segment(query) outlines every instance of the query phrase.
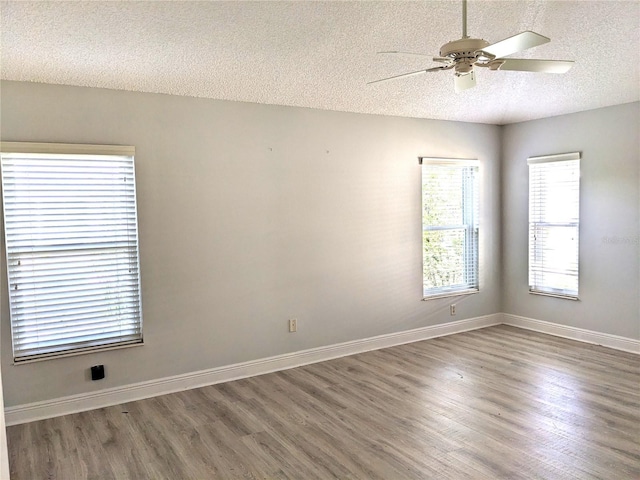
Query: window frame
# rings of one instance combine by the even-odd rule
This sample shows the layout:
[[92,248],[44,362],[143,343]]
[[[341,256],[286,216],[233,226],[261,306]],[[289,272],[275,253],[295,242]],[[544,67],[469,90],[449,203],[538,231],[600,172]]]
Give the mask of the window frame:
[[[480,274],[479,270],[480,242],[479,212],[480,208],[480,161],[476,159],[466,159],[431,157],[419,157],[419,163],[421,167],[421,209],[423,272],[423,301],[447,297],[474,294],[480,292]],[[468,176],[463,180],[467,186],[466,191],[461,191],[462,201],[462,223],[454,225],[426,225],[424,221],[425,198],[424,185],[425,170],[428,166],[441,167],[459,167],[461,171],[465,168],[472,168],[474,175]],[[424,266],[425,258],[425,247],[424,232],[428,231],[457,230],[464,229],[463,264],[463,273],[465,277],[461,283],[452,284],[436,287],[426,287]],[[468,267],[473,267],[470,279]],[[468,182],[472,180],[471,189]]]
[[[581,156],[580,152],[567,153],[541,156],[529,157],[527,161],[528,169],[528,286],[529,294],[548,296],[577,301],[579,300],[580,246],[580,198]],[[575,189],[575,198],[571,198],[572,206],[575,211],[575,217],[566,217],[552,221],[545,221],[538,218],[545,214],[539,212],[545,208],[547,194],[551,191],[546,184],[543,189],[538,183],[534,184],[533,169],[546,165],[563,163],[567,164],[574,161],[577,169],[575,181],[569,187]],[[576,290],[559,287],[557,284],[543,284],[545,272],[549,267],[544,265],[543,252],[550,250],[549,245],[545,246],[544,241],[536,242],[541,232],[569,228],[575,231],[575,275],[567,267],[556,274],[575,277]],[[550,249],[559,250],[558,246]],[[572,165],[567,165],[568,169]]]
[[[7,271],[7,287],[9,291],[9,305],[14,365],[108,350],[144,345],[139,237],[137,197],[135,175],[135,146],[46,143],[12,142],[0,142],[0,153],[2,157],[0,164],[2,171],[2,198],[5,258]],[[99,291],[90,295],[99,297],[97,301],[112,296],[111,303],[105,306],[110,316],[115,316],[110,310],[122,308],[123,301],[120,295],[127,297],[128,305],[124,308],[133,309],[135,313],[120,317],[121,313],[117,312],[118,320],[111,321],[102,329],[107,331],[116,327],[121,328],[119,333],[109,334],[91,325],[93,334],[102,337],[78,342],[69,334],[70,324],[64,320],[59,322],[63,339],[49,348],[41,345],[20,348],[16,343],[16,329],[25,327],[24,320],[16,320],[14,312],[14,298],[10,287],[18,277],[12,276],[10,261],[15,261],[15,257],[21,255],[29,255],[34,262],[44,258],[49,250],[45,247],[39,249],[32,246],[16,248],[15,240],[9,241],[8,235],[11,230],[17,228],[13,225],[9,226],[7,218],[7,205],[5,188],[5,157],[8,164],[19,162],[20,155],[32,162],[39,155],[44,155],[43,160],[47,161],[46,156],[51,156],[50,160],[57,157],[69,156],[66,160],[89,161],[86,156],[98,161],[119,162],[129,172],[121,183],[127,187],[108,187],[107,193],[119,199],[127,197],[129,204],[129,212],[126,221],[119,221],[114,228],[114,232],[119,225],[126,225],[127,233],[126,247],[120,247],[113,251],[114,247],[104,246],[99,249],[107,252],[107,256],[126,257],[126,259],[109,260],[114,268],[122,270],[127,269],[132,280],[125,285],[118,283],[118,287],[105,287],[102,280],[93,280]],[[92,246],[90,242],[80,242],[76,239],[74,257],[91,257],[90,262],[105,261],[101,253],[96,254],[96,245]],[[95,220],[74,219],[80,227],[65,225],[63,219],[62,233],[69,234],[75,227],[87,232],[93,228],[104,227],[98,213]],[[67,302],[62,295],[56,298],[62,302],[55,306],[66,310],[78,305],[74,296]],[[55,191],[73,182],[73,169],[68,176],[62,176],[60,182],[52,184]],[[48,260],[63,266],[58,268],[54,273],[66,268],[68,253],[61,253],[57,261]],[[71,237],[63,237],[63,241],[56,244],[63,252],[70,252],[68,246],[72,244]],[[36,211],[42,213],[42,208],[33,207],[23,216],[32,222]],[[21,277],[31,279],[35,282],[43,281],[38,278],[37,267],[32,267],[31,277]],[[80,190],[92,188],[91,182],[79,183]],[[48,196],[47,202],[52,198],[60,203],[62,194]],[[105,292],[110,288],[122,289],[124,294]],[[78,276],[63,270],[74,281],[78,281]],[[6,188],[14,195],[21,193],[18,188],[12,189]],[[38,221],[55,223],[54,220],[41,217]],[[117,218],[124,211],[117,208],[114,212]],[[83,267],[91,271],[99,271],[90,265]],[[109,238],[102,236],[103,244],[109,244]],[[76,172],[82,178],[83,171]],[[129,253],[122,254],[122,248]],[[19,271],[21,260],[17,261]],[[15,275],[25,274],[23,270]],[[129,329],[122,325],[132,325]],[[121,282],[119,273],[117,282]],[[24,174],[23,180],[29,177]],[[34,225],[27,228],[35,229]],[[113,302],[113,296],[118,297]],[[84,230],[87,225],[89,230]],[[30,248],[32,253],[27,253]]]

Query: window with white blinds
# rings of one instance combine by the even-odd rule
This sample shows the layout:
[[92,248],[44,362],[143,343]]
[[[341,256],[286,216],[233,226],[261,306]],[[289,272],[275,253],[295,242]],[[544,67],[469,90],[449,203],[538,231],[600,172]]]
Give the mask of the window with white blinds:
[[478,241],[479,237],[478,216],[478,177],[479,161],[473,160],[423,158],[419,159],[422,165],[422,213],[423,235],[423,293],[425,298],[455,294],[478,292],[479,287],[478,274]]
[[528,159],[529,172],[529,292],[564,297],[574,299],[578,299],[579,271],[579,198],[580,176],[580,153],[575,153],[539,157],[532,157]]
[[83,352],[102,348],[142,343],[142,318],[138,250],[137,218],[133,147],[52,144],[1,143],[2,188],[11,324],[14,358],[16,362]]

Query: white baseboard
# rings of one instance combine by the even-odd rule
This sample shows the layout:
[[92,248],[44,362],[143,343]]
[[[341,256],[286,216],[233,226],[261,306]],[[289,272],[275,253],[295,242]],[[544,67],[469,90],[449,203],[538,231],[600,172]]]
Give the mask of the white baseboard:
[[640,354],[640,340],[633,339],[574,327],[562,325],[545,321],[533,319],[516,315],[503,313],[502,316],[502,323],[513,326],[556,336],[575,340],[587,343],[595,344],[615,349],[633,353]]
[[463,332],[500,324],[504,324],[561,337],[599,345],[640,355],[640,341],[633,339],[587,330],[505,313],[498,313],[473,318],[331,345],[225,366],[113,388],[5,408],[6,425],[13,425],[120,404],[166,394],[278,371],[364,352]]
[[6,425],[13,425],[110,406],[166,394],[278,371],[364,352],[482,328],[502,323],[502,314],[494,314],[425,327],[300,351],[241,363],[113,388],[11,407],[5,409]]

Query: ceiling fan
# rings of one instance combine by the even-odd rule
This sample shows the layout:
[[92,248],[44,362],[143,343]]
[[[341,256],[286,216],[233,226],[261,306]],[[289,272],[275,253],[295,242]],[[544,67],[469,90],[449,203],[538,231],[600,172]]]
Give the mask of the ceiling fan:
[[[512,54],[547,43],[551,39],[531,31],[526,31],[492,44],[483,39],[472,38],[467,35],[467,0],[462,0],[462,38],[444,44],[440,49],[439,57],[433,57],[433,61],[444,64],[433,68],[423,69],[369,82],[371,84],[431,72],[454,69],[454,82],[456,93],[474,87],[476,83],[474,67],[488,68],[490,70],[504,70],[549,73],[566,73],[573,65],[574,61],[503,58]],[[377,53],[389,54],[426,55],[417,53],[398,51],[386,51]]]

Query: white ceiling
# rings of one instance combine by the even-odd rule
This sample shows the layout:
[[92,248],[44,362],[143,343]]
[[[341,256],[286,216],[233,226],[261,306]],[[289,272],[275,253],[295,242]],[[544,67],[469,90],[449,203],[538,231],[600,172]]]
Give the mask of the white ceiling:
[[455,94],[452,71],[430,73],[372,85],[368,81],[435,65],[429,57],[376,55],[381,50],[405,50],[437,55],[441,44],[461,37],[461,0],[417,2],[391,1],[198,2],[190,1],[99,2],[93,1],[1,2],[1,77],[5,79],[108,88],[365,113],[501,124],[533,119],[640,100],[640,1],[502,1],[468,0],[468,34],[494,42],[528,29],[551,38],[552,42],[513,56],[517,57],[576,60],[574,68],[564,75],[479,70],[477,88]]

